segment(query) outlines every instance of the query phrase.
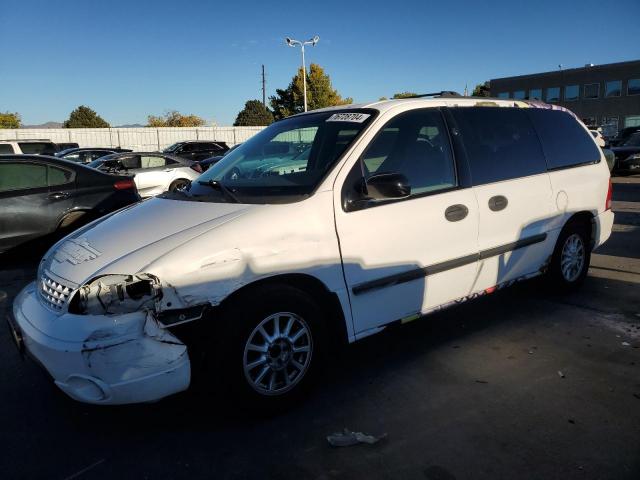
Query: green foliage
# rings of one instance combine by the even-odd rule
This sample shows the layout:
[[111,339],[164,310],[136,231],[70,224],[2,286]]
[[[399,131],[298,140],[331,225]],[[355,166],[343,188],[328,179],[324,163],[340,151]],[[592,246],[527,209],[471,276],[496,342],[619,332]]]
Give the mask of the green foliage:
[[266,126],[271,124],[274,120],[273,114],[258,100],[250,100],[246,102],[244,109],[239,112],[233,126]]
[[71,113],[68,120],[64,121],[63,128],[108,128],[110,125],[93,110],[87,106],[81,105],[73,111]]
[[472,96],[477,97],[489,97],[490,95],[490,86],[489,81],[487,81],[482,84],[477,84],[474,89],[472,93]]
[[400,99],[405,98],[414,97],[419,94],[417,94],[417,93],[405,91],[406,92],[395,93],[392,98],[395,99]]
[[166,112],[163,116],[155,116],[149,115],[147,118],[149,127],[197,127],[206,125],[206,121],[200,117],[192,114],[188,115],[183,115],[175,110]]
[[[308,110],[312,110],[332,106],[351,104],[353,102],[352,98],[343,98],[332,86],[330,78],[319,65],[312,63],[307,74],[307,100]],[[286,89],[277,89],[275,96],[270,97],[270,102],[275,119],[280,119],[304,111],[304,105],[302,68],[300,68]]]
[[13,113],[6,111],[8,112],[0,113],[0,129],[15,129],[20,128],[21,124],[21,116],[17,113]]

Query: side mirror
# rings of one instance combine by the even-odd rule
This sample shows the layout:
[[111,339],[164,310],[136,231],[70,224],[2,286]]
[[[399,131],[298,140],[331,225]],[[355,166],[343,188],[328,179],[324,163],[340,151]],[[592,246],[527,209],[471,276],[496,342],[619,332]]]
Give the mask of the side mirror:
[[373,175],[366,180],[366,193],[368,198],[372,200],[383,200],[400,199],[409,197],[411,193],[411,187],[406,176],[400,173],[392,172],[386,172]]
[[608,149],[602,149],[608,165],[610,171],[612,171],[615,164],[615,155],[613,151]]

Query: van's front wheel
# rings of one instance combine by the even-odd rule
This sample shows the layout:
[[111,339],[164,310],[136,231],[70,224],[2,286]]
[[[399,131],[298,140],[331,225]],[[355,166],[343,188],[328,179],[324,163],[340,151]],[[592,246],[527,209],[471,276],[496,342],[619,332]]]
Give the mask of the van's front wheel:
[[227,357],[224,361],[227,372],[231,374],[230,382],[237,397],[252,408],[267,411],[286,407],[307,391],[313,382],[317,365],[321,363],[324,331],[320,308],[311,296],[302,291],[287,285],[269,285],[249,291],[225,310],[225,320],[231,331],[231,340]]
[[560,233],[552,259],[549,272],[555,284],[562,289],[569,290],[577,287],[585,280],[589,267],[591,254],[589,229],[584,225],[578,223],[574,224],[568,224]]

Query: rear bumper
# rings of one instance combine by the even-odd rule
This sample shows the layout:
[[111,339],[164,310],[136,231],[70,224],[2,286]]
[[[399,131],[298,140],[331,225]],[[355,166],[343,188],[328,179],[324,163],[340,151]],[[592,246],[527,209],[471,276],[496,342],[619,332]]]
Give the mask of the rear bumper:
[[614,214],[611,210],[607,210],[594,217],[594,226],[593,249],[594,249],[606,242],[610,236],[612,231],[614,220]]
[[[110,337],[103,331],[83,341],[68,341],[50,336],[54,330],[42,328],[47,324],[65,322],[65,315],[57,316],[38,302],[36,289],[33,283],[26,287],[15,300],[9,321],[18,344],[22,344],[23,350],[48,372],[58,387],[71,397],[81,402],[97,404],[122,404],[155,401],[188,388],[190,381],[190,363],[186,346],[166,330],[160,328],[153,317],[142,315],[140,329],[130,331],[127,335]],[[87,316],[86,322],[91,322],[91,317]]]

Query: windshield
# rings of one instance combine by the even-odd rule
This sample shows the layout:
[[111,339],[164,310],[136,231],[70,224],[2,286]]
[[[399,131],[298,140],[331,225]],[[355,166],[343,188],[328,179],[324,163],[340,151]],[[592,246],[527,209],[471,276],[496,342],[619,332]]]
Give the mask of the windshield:
[[209,201],[232,201],[230,193],[243,203],[284,203],[296,201],[306,197],[312,192],[346,149],[374,118],[375,110],[353,109],[352,110],[323,112],[293,117],[274,123],[226,155],[202,175],[184,192],[184,196],[199,200],[203,197],[211,197]]
[[629,139],[624,142],[623,146],[640,146],[640,132],[632,134],[629,138]]

